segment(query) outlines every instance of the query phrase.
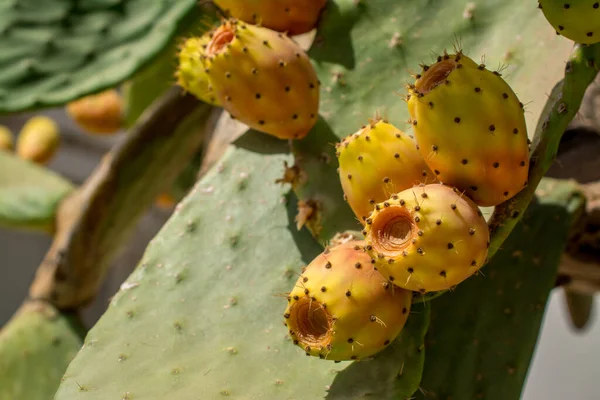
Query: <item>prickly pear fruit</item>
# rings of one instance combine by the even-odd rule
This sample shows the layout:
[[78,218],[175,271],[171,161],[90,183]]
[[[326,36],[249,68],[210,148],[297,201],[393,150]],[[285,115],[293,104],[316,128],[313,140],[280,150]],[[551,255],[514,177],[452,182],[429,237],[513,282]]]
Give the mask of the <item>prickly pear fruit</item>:
[[57,150],[60,142],[59,129],[58,125],[50,118],[43,116],[35,116],[25,123],[18,136],[16,146],[16,151],[19,157],[32,161],[39,164],[45,164],[53,157]]
[[121,129],[123,120],[123,104],[122,99],[116,89],[111,89],[94,95],[90,95],[67,104],[66,109],[68,115],[82,128],[88,132],[98,134],[112,134],[117,132]]
[[14,143],[13,135],[11,131],[6,127],[0,125],[0,150],[10,151],[13,149]]
[[374,205],[387,199],[393,194],[412,187],[420,183],[434,183],[436,179],[417,149],[414,139],[387,122],[382,120],[372,122],[355,133],[347,137],[337,145],[337,154],[339,162],[339,174],[346,199],[355,214],[363,224],[373,209]]
[[319,82],[315,71],[309,59],[302,49],[291,39],[284,34],[275,32],[269,29],[255,26],[234,20],[227,20],[211,34],[212,38],[206,50],[206,56],[203,60],[217,98],[223,106],[235,118],[255,129],[285,139],[304,137],[314,125],[317,119],[319,102]]
[[423,68],[414,85],[409,85],[408,107],[415,134],[422,156],[441,182],[456,187],[467,194],[479,206],[494,206],[512,198],[527,184],[529,160],[528,140],[522,104],[509,86],[501,77],[499,72],[492,72],[460,53],[440,56],[435,64]]
[[313,260],[304,270],[288,297],[288,306],[284,315],[286,324],[294,343],[304,349],[307,354],[334,361],[360,359],[373,355],[388,345],[400,332],[405,324],[411,304],[411,292],[393,286],[375,270],[368,255],[363,251],[364,241],[353,240],[327,249]]
[[584,44],[591,44],[600,42],[600,2],[597,0],[538,0],[538,5],[549,22],[553,26],[557,33],[576,42]]
[[214,0],[214,3],[226,12],[233,17],[252,24],[259,24],[265,27],[281,32],[287,32],[291,35],[295,35],[305,33],[311,30],[316,26],[320,13],[326,4],[326,0]]
[[368,219],[364,232],[366,239],[366,250],[380,273],[401,288],[424,293],[448,289],[468,278],[482,267],[486,259],[489,245],[489,232],[485,219],[476,205],[466,196],[454,188],[440,184],[417,186],[394,195],[387,201],[377,204],[375,209]]
[[200,37],[193,37],[186,40],[181,44],[178,55],[179,67],[176,72],[177,83],[184,89],[206,103],[217,106],[221,106],[216,97],[202,61],[208,44],[211,38],[208,34]]

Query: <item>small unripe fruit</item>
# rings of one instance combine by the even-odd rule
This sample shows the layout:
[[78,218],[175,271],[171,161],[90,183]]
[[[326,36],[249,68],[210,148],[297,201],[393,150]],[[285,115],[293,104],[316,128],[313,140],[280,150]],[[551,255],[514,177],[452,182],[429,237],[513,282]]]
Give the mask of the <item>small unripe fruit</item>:
[[421,154],[440,182],[456,187],[467,194],[479,206],[495,206],[515,196],[527,184],[529,161],[529,148],[523,106],[508,84],[501,78],[500,73],[487,70],[483,64],[478,64],[461,53],[451,55],[443,54],[434,65],[424,67],[415,84],[409,86],[408,108]]
[[9,151],[13,150],[14,144],[14,140],[12,132],[6,127],[0,125],[0,150]]
[[123,101],[116,89],[112,89],[96,94],[87,96],[67,104],[66,109],[68,115],[84,130],[90,133],[99,134],[112,134],[117,132],[121,129],[123,121]]
[[288,297],[288,306],[284,314],[286,324],[293,341],[309,355],[335,361],[360,359],[371,356],[384,348],[396,338],[406,323],[410,309],[412,293],[393,286],[375,270],[370,258],[363,250],[364,241],[351,241],[331,248],[314,259],[305,269]]
[[414,291],[424,292],[445,290],[451,288],[472,275],[482,267],[486,260],[489,243],[489,231],[486,222],[477,206],[464,194],[453,188],[440,184],[432,184],[411,188],[394,195],[384,203],[380,203],[367,220],[366,231],[366,251],[375,262],[379,272],[399,287]]
[[587,44],[600,43],[600,1],[596,0],[538,0],[539,8],[541,8],[546,18],[560,36],[561,35],[578,43]]
[[21,130],[18,136],[16,146],[16,151],[19,157],[26,159],[39,164],[45,164],[50,161],[55,154],[58,148],[60,142],[59,127],[52,119],[44,116],[36,116],[27,121]]
[[287,32],[291,35],[295,35],[305,33],[313,29],[316,25],[320,14],[326,3],[326,0],[214,0],[214,3],[233,17],[252,24],[259,24],[265,27],[281,32]]
[[358,218],[363,224],[373,209],[375,204],[386,200],[390,195],[414,186],[420,183],[434,183],[436,179],[419,152],[414,139],[387,122],[381,120],[372,122],[354,134],[347,137],[337,145],[337,154],[339,162],[339,174],[343,189],[348,203]]

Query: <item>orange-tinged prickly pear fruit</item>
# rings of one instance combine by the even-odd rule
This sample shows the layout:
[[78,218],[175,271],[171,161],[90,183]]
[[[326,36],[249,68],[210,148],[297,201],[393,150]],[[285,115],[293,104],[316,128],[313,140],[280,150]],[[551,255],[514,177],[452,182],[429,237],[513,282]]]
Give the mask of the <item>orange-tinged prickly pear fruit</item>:
[[600,43],[600,1],[596,0],[538,0],[538,5],[549,23],[553,26],[557,33],[578,43],[587,44]]
[[110,89],[99,93],[83,97],[67,104],[66,109],[68,115],[84,130],[91,133],[100,134],[112,134],[117,132],[121,129],[123,122],[123,101],[116,89]]
[[415,84],[409,86],[408,106],[415,134],[422,156],[441,182],[464,191],[479,206],[492,206],[497,205],[515,196],[527,184],[529,159],[528,141],[523,106],[508,84],[502,79],[499,73],[487,70],[483,64],[477,64],[462,53],[440,56],[435,64],[424,67]]
[[156,197],[155,201],[155,205],[162,210],[171,210],[176,204],[176,199],[170,194],[165,192]]
[[35,116],[25,123],[18,136],[16,146],[16,151],[19,157],[41,164],[46,164],[55,154],[58,148],[60,142],[59,127],[51,118],[44,116]]
[[181,87],[201,100],[209,104],[220,106],[213,89],[202,60],[211,37],[207,34],[200,37],[193,37],[186,40],[181,44],[178,56],[179,67],[176,72],[177,82]]
[[384,203],[380,203],[367,220],[365,229],[366,245],[365,249],[381,274],[398,286],[413,291],[428,292],[448,289],[468,278],[482,267],[487,257],[489,242],[489,230],[483,215],[475,204],[465,195],[454,188],[440,184],[419,185],[396,194]]
[[369,216],[376,203],[382,202],[387,199],[393,194],[421,183],[432,183],[436,181],[433,173],[429,168],[418,150],[414,139],[386,121],[378,120],[370,123],[354,134],[347,137],[338,144],[336,153],[339,161],[339,174],[346,199],[357,217],[364,225],[364,220]]
[[360,359],[371,356],[384,348],[396,338],[406,323],[411,304],[412,292],[395,287],[375,270],[368,255],[363,251],[364,241],[353,240],[327,249],[313,260],[304,270],[288,297],[288,305],[284,315],[291,339],[309,355],[335,361]]
[[214,3],[233,17],[252,24],[259,24],[265,27],[281,32],[287,32],[291,35],[295,35],[305,33],[315,28],[322,9],[326,6],[326,0],[214,0]]
[[226,20],[214,32],[206,50],[203,62],[218,100],[233,117],[255,129],[275,136],[282,139],[298,139],[304,137],[316,123],[319,103],[319,81],[310,60],[303,50],[291,39],[284,34],[260,27],[233,20]]
[[13,150],[14,144],[14,140],[12,132],[6,127],[0,125],[0,150],[9,151]]

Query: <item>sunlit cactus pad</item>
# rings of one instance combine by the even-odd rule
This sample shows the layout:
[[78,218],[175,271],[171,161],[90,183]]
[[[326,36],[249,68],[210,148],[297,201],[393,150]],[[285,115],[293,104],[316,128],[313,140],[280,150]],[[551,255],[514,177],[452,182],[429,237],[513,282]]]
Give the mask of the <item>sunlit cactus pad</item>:
[[197,6],[196,0],[46,0],[5,0],[0,3],[0,113],[17,111],[63,104],[76,98],[114,86],[126,79],[148,62],[166,46],[180,24]]

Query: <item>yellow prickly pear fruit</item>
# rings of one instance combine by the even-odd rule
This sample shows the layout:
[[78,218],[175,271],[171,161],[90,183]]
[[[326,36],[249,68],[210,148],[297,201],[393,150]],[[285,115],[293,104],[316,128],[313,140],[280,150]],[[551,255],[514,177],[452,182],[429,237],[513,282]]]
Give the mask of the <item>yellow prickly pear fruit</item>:
[[6,127],[0,125],[0,150],[10,151],[13,149],[14,143],[13,135],[11,131]]
[[291,339],[309,355],[335,361],[360,359],[371,356],[384,348],[396,338],[406,323],[411,304],[412,292],[394,287],[375,270],[368,255],[363,251],[364,241],[351,241],[328,249],[314,259],[304,270],[288,297],[288,305],[284,315]]
[[431,184],[411,188],[394,195],[387,201],[379,204],[367,220],[365,229],[366,245],[365,249],[377,267],[379,272],[399,287],[413,291],[428,292],[448,289],[468,278],[482,267],[487,257],[489,242],[489,230],[483,215],[475,204],[466,196],[454,188],[440,184]]
[[16,146],[16,151],[19,157],[29,160],[36,163],[43,164],[47,163],[53,157],[57,150],[60,142],[59,129],[58,125],[50,118],[43,116],[35,116],[25,123],[18,136]]
[[287,32],[291,35],[295,35],[305,33],[311,30],[316,26],[320,13],[326,4],[326,0],[214,0],[214,3],[233,17],[252,24],[259,24],[265,27],[281,32]]
[[347,137],[338,144],[336,153],[339,161],[339,174],[346,199],[357,217],[362,223],[368,217],[376,204],[385,200],[393,194],[421,183],[434,183],[436,179],[417,149],[416,143],[413,138],[409,136],[386,121],[380,120],[372,122],[354,134]]
[[422,156],[441,182],[456,187],[467,194],[479,206],[495,206],[515,196],[527,183],[529,160],[528,140],[522,104],[510,87],[501,77],[500,73],[487,70],[483,64],[477,64],[471,59],[460,53],[440,56],[435,64],[423,68],[414,85],[409,86],[408,106],[415,134]]
[[592,44],[600,42],[600,1],[596,0],[538,0],[538,5],[549,22],[554,28],[558,34],[579,43],[586,44]]
[[193,37],[186,40],[181,44],[178,56],[179,66],[176,72],[177,82],[181,87],[201,100],[209,104],[220,106],[220,104],[216,97],[202,61],[208,44],[211,38],[208,34],[200,37]]
[[121,129],[123,121],[123,102],[121,97],[115,88],[96,94],[87,96],[67,104],[66,109],[68,115],[83,129],[88,132],[98,134],[112,134],[117,132]]
[[206,50],[203,62],[218,100],[234,118],[259,131],[270,134],[282,139],[298,139],[304,137],[316,123],[319,103],[319,82],[315,71],[309,59],[302,49],[291,39],[284,34],[260,27],[233,20],[227,20],[215,31],[210,34],[212,38]]

